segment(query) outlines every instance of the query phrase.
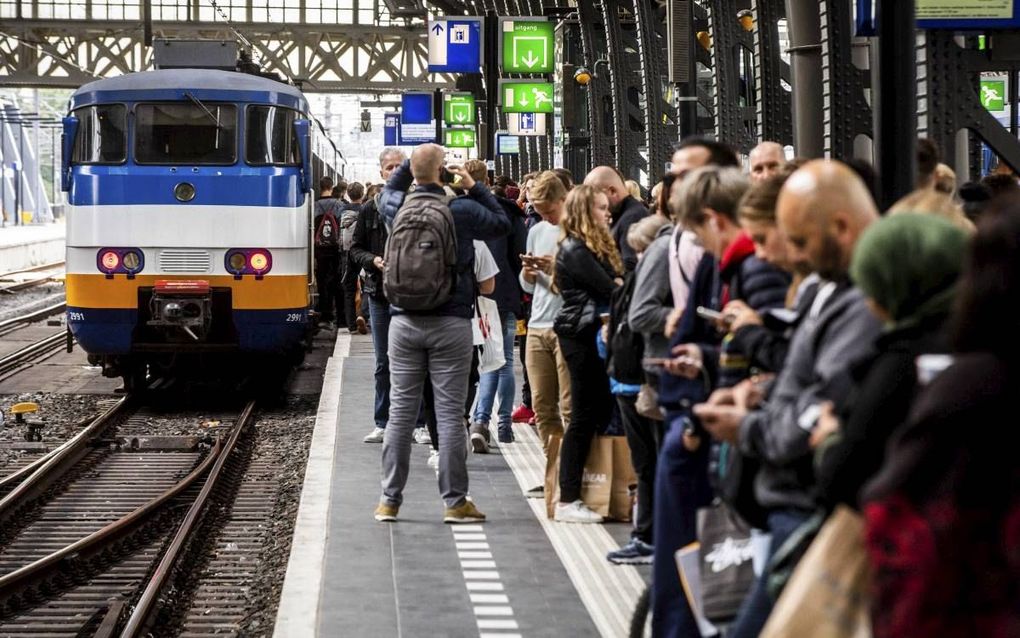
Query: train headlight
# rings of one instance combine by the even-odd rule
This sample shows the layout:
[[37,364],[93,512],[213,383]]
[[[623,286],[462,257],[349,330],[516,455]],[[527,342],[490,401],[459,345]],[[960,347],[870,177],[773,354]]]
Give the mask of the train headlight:
[[247,260],[244,254],[240,252],[235,252],[228,255],[227,262],[227,269],[234,274],[239,274],[244,272]]
[[195,196],[196,192],[195,188],[192,184],[185,182],[181,182],[176,185],[174,189],[174,195],[177,200],[181,202],[190,202]]
[[122,263],[125,269],[129,272],[137,272],[141,267],[142,261],[140,253],[134,250],[129,250],[122,256]]
[[101,251],[100,258],[100,268],[109,274],[115,273],[121,262],[120,257],[116,251],[110,250]]
[[240,279],[243,275],[254,275],[256,279],[260,279],[272,269],[272,256],[269,250],[262,248],[232,248],[227,250],[224,260],[225,269],[236,279]]
[[259,273],[261,273],[267,269],[269,265],[269,261],[268,254],[261,252],[253,252],[250,257],[250,264],[252,269]]

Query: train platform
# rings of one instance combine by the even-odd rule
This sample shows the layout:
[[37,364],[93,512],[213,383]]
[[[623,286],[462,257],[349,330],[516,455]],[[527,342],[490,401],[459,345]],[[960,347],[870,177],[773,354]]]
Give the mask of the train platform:
[[370,337],[340,335],[326,369],[295,531],[274,633],[277,638],[304,636],[498,636],[627,635],[632,609],[650,574],[649,568],[608,564],[604,553],[627,542],[630,524],[572,525],[547,521],[543,500],[526,499],[523,491],[542,482],[544,466],[540,443],[530,426],[515,423],[515,443],[498,446],[488,455],[471,454],[468,461],[472,498],[489,518],[483,525],[444,525],[435,472],[427,466],[428,445],[413,446],[411,472],[399,523],[378,523],[371,516],[380,494],[380,445],[361,442],[371,428],[374,360]]
[[0,228],[0,272],[9,272],[64,261],[66,227],[62,220],[54,223],[18,225],[8,224]]

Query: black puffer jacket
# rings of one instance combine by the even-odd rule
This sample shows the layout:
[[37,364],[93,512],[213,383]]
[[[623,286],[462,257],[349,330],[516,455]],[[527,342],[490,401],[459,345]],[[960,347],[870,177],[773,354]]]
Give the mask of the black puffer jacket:
[[373,259],[384,254],[388,232],[378,212],[377,203],[373,198],[361,206],[350,252],[350,259],[355,266],[365,270],[365,276],[362,288],[363,292],[377,299],[383,299],[382,273],[374,266]]
[[613,279],[617,276],[610,265],[599,260],[581,240],[573,237],[568,237],[560,243],[555,262],[555,283],[563,300],[563,304],[555,320],[554,329],[559,336],[570,336],[586,328],[592,327],[598,320],[598,313],[608,311],[610,296],[617,284]]
[[752,255],[746,257],[730,272],[722,272],[723,280],[730,283],[730,299],[742,299],[747,305],[759,312],[769,309],[783,307],[792,277],[787,273]]
[[526,250],[527,231],[522,213],[514,201],[497,196],[497,200],[503,208],[511,222],[511,231],[508,235],[485,242],[489,249],[499,269],[495,283],[495,290],[489,297],[496,301],[501,315],[511,311],[517,318],[523,317],[522,292],[518,277],[522,267],[520,257]]

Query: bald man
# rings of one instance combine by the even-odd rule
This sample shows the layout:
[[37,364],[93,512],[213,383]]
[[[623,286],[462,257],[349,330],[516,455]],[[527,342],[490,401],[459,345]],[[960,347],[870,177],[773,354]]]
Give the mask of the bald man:
[[[769,559],[814,510],[811,434],[825,414],[846,412],[850,391],[849,368],[871,355],[883,325],[868,309],[863,295],[848,279],[848,267],[855,244],[865,229],[878,218],[877,209],[864,183],[846,166],[836,161],[818,160],[807,163],[787,180],[777,202],[778,223],[789,241],[794,259],[804,259],[827,281],[820,287],[813,306],[793,336],[786,362],[764,406],[734,405],[734,392],[721,390],[713,394],[708,403],[694,406],[694,412],[714,438],[735,444],[744,455],[757,458],[762,463],[755,481],[755,496],[772,535]],[[750,592],[726,638],[758,636],[773,606],[766,589],[767,572]]]
[[648,215],[648,210],[643,203],[630,195],[622,177],[616,169],[608,166],[600,166],[591,170],[585,178],[584,183],[597,189],[604,193],[609,201],[613,221],[611,232],[622,258],[625,267],[628,272],[633,271],[637,264],[637,254],[626,241],[627,233],[631,225]]
[[765,141],[753,148],[749,154],[750,178],[753,184],[761,183],[777,173],[785,162],[785,153],[783,147],[775,142]]
[[[390,369],[390,412],[383,438],[382,463],[382,495],[374,515],[378,522],[396,522],[408,476],[412,437],[418,415],[426,373],[430,375],[434,393],[439,442],[439,488],[446,508],[443,517],[444,523],[471,523],[484,521],[485,517],[467,497],[468,479],[465,454],[467,439],[462,420],[473,353],[471,322],[475,300],[475,282],[471,276],[457,276],[450,300],[436,308],[408,313],[392,304],[388,349]],[[463,167],[451,166],[446,168],[461,178],[460,185],[468,195],[448,200],[440,177],[445,155],[444,148],[434,144],[424,144],[415,149],[409,162],[405,162],[393,171],[379,199],[379,212],[388,227],[392,227],[407,196],[417,203],[429,197],[436,201],[428,206],[449,206],[455,229],[458,273],[471,273],[474,265],[474,240],[489,240],[504,236],[511,231],[511,223],[504,210],[484,184],[475,181]],[[411,196],[405,195],[413,178],[418,186]],[[383,263],[384,280],[387,265]]]

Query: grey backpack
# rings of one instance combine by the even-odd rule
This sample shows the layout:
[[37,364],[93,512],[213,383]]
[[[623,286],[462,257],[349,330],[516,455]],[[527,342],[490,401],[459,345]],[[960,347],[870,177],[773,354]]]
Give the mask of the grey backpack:
[[456,283],[457,265],[457,245],[453,217],[449,207],[450,198],[444,195],[415,191],[406,197],[396,216],[387,240],[384,258],[385,264],[383,276],[384,293],[390,303],[404,310],[417,311],[433,310],[450,300]]

